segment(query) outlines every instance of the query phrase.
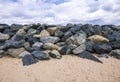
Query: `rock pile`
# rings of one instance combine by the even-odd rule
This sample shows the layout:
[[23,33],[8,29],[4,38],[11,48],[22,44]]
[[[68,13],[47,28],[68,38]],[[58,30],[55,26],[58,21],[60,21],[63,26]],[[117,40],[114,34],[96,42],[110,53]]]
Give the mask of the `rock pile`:
[[13,24],[10,26],[6,24],[0,24],[0,57],[2,57],[6,55],[10,55],[13,57],[18,58],[22,58],[23,65],[28,65],[33,64],[40,60],[48,60],[51,58],[61,59],[62,57],[62,55],[71,54],[77,55],[78,57],[85,58],[101,63],[102,63],[93,53],[97,53],[97,56],[100,57],[106,57],[104,58],[114,57],[118,59],[120,59],[120,26],[110,25],[105,25],[99,26],[101,25],[83,24],[85,25],[79,24],[72,24],[70,23],[65,26],[61,25],[60,25],[34,24],[25,25]]

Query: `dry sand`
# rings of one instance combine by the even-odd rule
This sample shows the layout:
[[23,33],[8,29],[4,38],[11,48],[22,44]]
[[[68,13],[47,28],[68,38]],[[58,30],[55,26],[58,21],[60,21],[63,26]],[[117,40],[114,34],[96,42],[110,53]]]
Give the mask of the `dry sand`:
[[100,58],[101,61],[103,61],[103,64],[102,64],[92,61],[86,59],[82,59],[78,57],[74,56],[66,55],[68,56],[64,56],[61,60],[53,59],[52,59],[48,61],[39,61],[38,63],[28,66],[22,66],[22,64],[21,59],[6,57],[0,59],[0,82],[120,82],[120,60],[118,60],[114,58],[104,59],[106,58]]

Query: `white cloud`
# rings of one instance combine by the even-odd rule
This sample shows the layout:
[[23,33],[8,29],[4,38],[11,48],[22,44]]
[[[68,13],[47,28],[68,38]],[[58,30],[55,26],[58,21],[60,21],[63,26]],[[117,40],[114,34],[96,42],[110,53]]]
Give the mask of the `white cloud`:
[[41,23],[58,24],[65,24],[70,22],[75,23],[84,23],[101,24],[113,24],[120,25],[120,0],[83,0],[55,0],[51,1],[47,0],[0,0],[0,23],[6,23],[10,24],[14,23],[18,23],[22,24],[27,23],[35,23],[39,22]]

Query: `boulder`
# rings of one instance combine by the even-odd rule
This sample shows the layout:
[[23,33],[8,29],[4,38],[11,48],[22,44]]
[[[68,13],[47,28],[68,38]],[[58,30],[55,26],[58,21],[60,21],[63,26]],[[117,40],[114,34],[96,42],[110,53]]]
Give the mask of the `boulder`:
[[32,36],[37,33],[37,30],[35,29],[30,28],[30,30],[29,28],[26,34],[26,36]]
[[86,47],[86,51],[92,52],[93,54],[94,50],[94,47],[95,43],[91,41],[87,41],[89,42],[85,42]]
[[16,41],[24,40],[25,38],[25,36],[20,34],[15,34],[12,38],[11,36],[11,40]]
[[88,51],[85,51],[81,52],[78,56],[81,58],[83,58],[91,60],[99,63],[104,63],[101,61],[89,52]]
[[70,31],[74,34],[78,31],[82,30],[81,29],[81,27],[76,25],[75,25],[68,30]]
[[69,45],[65,42],[59,42],[55,44],[59,46],[60,46],[60,47]]
[[4,57],[4,56],[8,54],[3,50],[0,50],[0,58]]
[[52,43],[44,43],[43,46],[44,49],[49,50],[56,50],[54,49],[58,50],[60,47]]
[[108,39],[102,36],[98,35],[94,35],[89,37],[88,36],[88,40],[95,42],[108,43],[110,41]]
[[82,44],[76,48],[72,51],[74,54],[79,54],[84,51],[86,50],[86,45],[84,43]]
[[81,27],[83,31],[87,34],[88,37],[94,34],[94,30],[92,24],[86,24]]
[[16,34],[16,32],[12,32],[12,30],[10,29],[5,29],[3,32],[3,34],[8,34],[10,37]]
[[56,25],[56,27],[48,27],[47,30],[50,34],[50,35],[54,35],[56,31],[60,29],[60,27],[59,29]]
[[19,29],[16,33],[16,34],[25,35],[26,33],[24,29]]
[[11,37],[7,34],[0,33],[0,41],[4,41],[9,39]]
[[39,42],[36,42],[31,46],[35,48],[35,47],[41,49],[43,45],[43,43]]
[[58,30],[56,31],[55,32],[55,36],[61,38],[64,34],[62,31]]
[[62,38],[62,41],[64,41],[73,35],[70,31],[66,31],[68,32],[65,32]]
[[18,55],[20,59],[21,58],[22,58],[26,55],[31,55],[31,53],[27,51],[25,51],[23,52]]
[[110,53],[110,55],[116,57],[118,59],[120,59],[120,49],[114,49],[116,50],[112,50]]
[[96,53],[100,54],[109,53],[112,49],[112,47],[110,45],[106,44],[95,44],[94,49]]
[[70,46],[64,45],[66,46],[61,46],[63,47],[59,48],[59,52],[61,55],[65,55],[73,53],[72,52],[72,50],[68,47]]
[[66,40],[66,43],[70,44],[74,44],[80,46],[78,45],[82,45],[81,44],[86,42],[86,35],[85,34],[81,32],[82,33],[77,33]]
[[93,26],[94,34],[95,35],[102,35],[102,29],[100,25],[95,25]]
[[23,25],[17,24],[12,24],[10,27],[11,30],[16,32],[17,31],[23,27]]
[[99,54],[98,57],[103,58],[110,58],[110,55],[108,54]]
[[12,56],[18,58],[19,58],[19,54],[20,54],[26,50],[23,48],[19,48],[13,49],[15,48],[11,48],[9,49],[8,49],[7,53]]
[[9,28],[9,25],[5,24],[0,24],[0,31],[4,31],[4,30]]
[[44,43],[48,43],[46,42],[51,43],[55,43],[59,41],[60,39],[57,37],[51,36],[47,36],[49,37],[40,37],[40,41]]
[[49,54],[42,51],[34,51],[30,54],[32,54],[32,56],[40,60],[49,60],[50,58]]
[[43,30],[39,33],[41,34],[35,35],[33,36],[37,38],[43,37],[46,36],[44,37],[50,36],[50,34],[47,30]]
[[57,50],[53,50],[50,52],[50,56],[53,58],[61,59],[62,57],[62,56]]
[[26,66],[36,63],[37,61],[33,56],[29,55],[24,55],[26,56],[22,57],[22,60],[23,66]]
[[111,28],[112,30],[116,31],[120,30],[120,25],[118,26],[112,25]]
[[30,43],[29,42],[25,42],[24,44],[24,48],[27,50],[31,49],[30,48]]
[[115,42],[110,42],[109,44],[112,48],[113,49],[120,49],[120,41],[113,41]]

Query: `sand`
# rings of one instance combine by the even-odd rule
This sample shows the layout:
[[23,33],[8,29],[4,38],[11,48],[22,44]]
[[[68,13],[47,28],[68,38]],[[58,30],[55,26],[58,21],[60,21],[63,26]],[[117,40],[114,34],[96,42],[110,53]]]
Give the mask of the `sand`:
[[21,59],[13,58],[9,57],[5,57],[0,59],[0,82],[120,82],[120,60],[118,60],[114,58],[104,59],[106,58],[99,58],[102,62],[103,60],[103,64],[92,61],[85,59],[80,58],[75,56],[65,55],[67,56],[63,56],[62,60],[52,59],[48,61],[39,61],[38,63],[28,66],[22,66],[22,64]]

